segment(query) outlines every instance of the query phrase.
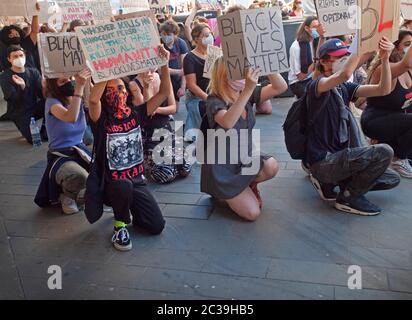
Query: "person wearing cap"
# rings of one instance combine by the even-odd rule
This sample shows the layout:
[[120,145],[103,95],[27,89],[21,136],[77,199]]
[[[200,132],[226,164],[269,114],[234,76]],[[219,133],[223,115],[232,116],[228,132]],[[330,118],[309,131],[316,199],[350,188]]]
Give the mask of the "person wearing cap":
[[[335,201],[335,208],[341,211],[361,215],[370,216],[379,214],[381,209],[367,200],[365,196],[369,191],[386,190],[396,187],[400,181],[399,175],[392,170],[388,169],[393,157],[393,150],[389,145],[381,144],[363,147],[359,126],[349,108],[349,103],[361,97],[385,96],[391,92],[391,74],[389,57],[394,45],[384,36],[379,44],[379,56],[382,61],[382,70],[379,82],[373,85],[358,85],[348,81],[362,59],[367,59],[371,53],[360,56],[356,54],[350,54],[348,46],[338,39],[331,39],[325,42],[319,49],[319,60],[317,66],[320,76],[309,83],[307,89],[307,123],[306,132],[307,138],[306,159],[310,166],[311,174],[311,181],[323,200],[330,201]],[[334,191],[338,185],[340,189],[339,194]]]

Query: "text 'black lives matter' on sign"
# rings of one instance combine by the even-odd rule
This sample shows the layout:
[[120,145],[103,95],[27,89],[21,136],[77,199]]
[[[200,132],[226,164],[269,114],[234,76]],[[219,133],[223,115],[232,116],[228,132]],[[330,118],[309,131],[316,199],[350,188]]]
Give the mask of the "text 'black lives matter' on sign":
[[358,38],[359,38],[358,45],[358,54],[362,54],[370,51],[378,50],[378,45],[383,36],[386,36],[391,42],[395,42],[398,38],[399,34],[400,10],[400,0],[360,0],[361,18],[360,28]]
[[80,43],[88,64],[92,72],[92,77],[95,82],[99,82],[117,79],[122,77],[147,71],[167,64],[167,60],[161,59],[158,55],[158,47],[160,43],[160,39],[156,30],[150,17],[140,17],[108,23],[103,23],[92,26],[76,27],[76,33],[79,38]]
[[42,73],[45,78],[57,78],[75,75],[80,71],[86,67],[85,60],[77,35],[73,33],[39,33],[38,36],[39,51],[40,55]]
[[261,69],[261,75],[267,75],[279,72],[285,72],[289,70],[281,12],[277,7],[242,10],[218,17],[219,34],[221,35],[222,41],[221,45],[229,78],[233,80],[243,79],[245,75],[245,70],[249,67]]
[[350,22],[355,18],[356,10],[350,10],[352,6],[358,6],[358,0],[315,0],[315,3],[318,15],[319,21],[325,25],[326,32],[325,37],[333,37],[337,36],[350,34],[356,32],[356,30],[352,29],[353,23]]
[[402,15],[405,20],[412,20],[412,0],[401,0],[401,5],[400,3]]

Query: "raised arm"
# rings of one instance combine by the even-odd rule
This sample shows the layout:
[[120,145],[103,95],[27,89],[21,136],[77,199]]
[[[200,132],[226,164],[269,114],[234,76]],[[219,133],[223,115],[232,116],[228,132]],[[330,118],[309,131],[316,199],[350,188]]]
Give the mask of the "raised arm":
[[197,13],[200,6],[199,5],[197,1],[196,1],[194,6],[190,14],[187,18],[184,25],[184,31],[186,39],[190,42],[192,42],[191,32],[192,30],[191,25]]
[[84,93],[85,84],[89,78],[90,78],[91,74],[89,69],[85,69],[80,72],[75,78],[76,82],[76,86],[75,88],[74,95],[71,100],[71,102],[67,109],[63,105],[59,104],[52,105],[50,109],[51,114],[61,121],[69,123],[75,123],[78,119],[80,113],[82,97]]
[[283,93],[288,90],[288,85],[284,79],[279,73],[274,73],[276,74],[269,75],[268,77],[271,83],[271,84],[268,85],[262,88],[260,99],[261,103],[272,98],[277,96]]
[[[161,67],[161,81],[160,85],[159,92],[150,99],[147,103],[147,111],[148,115],[152,115],[161,104],[167,99],[169,94],[172,89],[168,64],[167,63]],[[159,45],[158,53],[161,58],[169,62],[170,53],[162,46],[164,45]]]
[[90,92],[89,107],[89,115],[91,120],[96,123],[99,119],[101,114],[101,98],[103,94],[107,84],[107,81],[103,81],[94,85]]
[[244,90],[240,93],[238,99],[230,106],[228,110],[221,110],[216,113],[214,117],[215,122],[225,129],[229,130],[235,126],[244,111],[247,104],[257,84],[260,72],[259,68],[254,70],[248,69],[246,76],[246,81]]
[[379,44],[379,56],[382,62],[382,64],[378,72],[380,75],[380,80],[379,84],[373,85],[364,85],[360,86],[356,93],[356,97],[364,97],[385,96],[391,93],[392,89],[392,77],[390,64],[389,59],[390,55],[394,48],[394,45],[385,37],[383,37]]
[[36,3],[36,8],[37,14],[32,17],[31,31],[29,36],[33,44],[36,45],[37,43],[37,36],[39,32],[40,25],[39,23],[40,5],[39,3]]

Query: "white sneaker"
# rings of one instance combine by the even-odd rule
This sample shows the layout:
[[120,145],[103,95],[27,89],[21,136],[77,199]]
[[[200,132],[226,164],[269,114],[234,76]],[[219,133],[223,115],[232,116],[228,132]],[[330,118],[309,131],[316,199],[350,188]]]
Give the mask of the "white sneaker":
[[63,212],[68,215],[70,215],[79,212],[79,209],[77,205],[76,201],[62,194],[60,196],[60,200]]
[[396,171],[403,177],[412,179],[412,167],[408,159],[403,159],[405,160],[401,160],[393,161],[392,164],[392,168]]

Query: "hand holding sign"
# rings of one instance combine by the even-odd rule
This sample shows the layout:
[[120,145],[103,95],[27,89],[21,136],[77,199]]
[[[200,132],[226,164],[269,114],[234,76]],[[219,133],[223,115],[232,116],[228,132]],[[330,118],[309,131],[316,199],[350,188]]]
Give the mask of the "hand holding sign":
[[81,71],[75,76],[76,87],[84,87],[87,82],[91,77],[91,71],[87,68],[86,68]]
[[390,42],[388,38],[384,37],[383,36],[381,40],[379,43],[379,56],[382,60],[386,60],[389,59],[390,56],[395,47],[392,42]]
[[259,68],[253,69],[254,68],[249,68],[246,70],[245,81],[245,91],[253,91],[255,88],[258,82],[261,71]]
[[169,61],[170,57],[170,53],[169,51],[165,49],[163,44],[160,44],[158,47],[158,56],[163,60]]

